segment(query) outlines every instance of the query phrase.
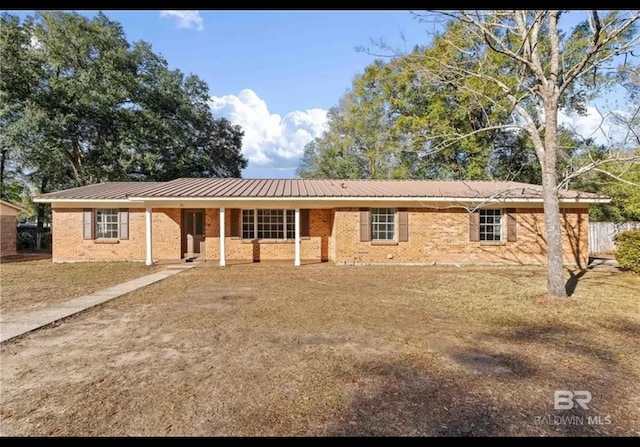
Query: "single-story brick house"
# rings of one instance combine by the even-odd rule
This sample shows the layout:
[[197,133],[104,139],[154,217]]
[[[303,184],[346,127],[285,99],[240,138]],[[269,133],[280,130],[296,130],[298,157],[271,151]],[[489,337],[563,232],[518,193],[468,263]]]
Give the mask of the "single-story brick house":
[[10,202],[0,199],[0,257],[13,255],[17,254],[17,215],[21,212],[25,211],[23,208]]
[[[290,260],[297,266],[303,261],[332,261],[338,264],[380,263],[385,264],[542,264],[546,262],[543,204],[540,186],[525,183],[484,181],[369,180],[254,179],[179,178],[168,182],[121,182],[97,184],[40,195],[34,201],[52,204],[53,262],[113,260],[144,261],[149,265],[158,260],[176,260],[198,256],[225,265],[227,261]],[[588,258],[588,209],[590,204],[609,201],[605,196],[563,189],[560,193],[565,261],[570,264],[585,264]]]

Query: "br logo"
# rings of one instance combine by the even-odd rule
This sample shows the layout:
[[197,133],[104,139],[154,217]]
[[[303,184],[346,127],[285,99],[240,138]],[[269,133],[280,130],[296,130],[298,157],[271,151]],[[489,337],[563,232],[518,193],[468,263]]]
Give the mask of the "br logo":
[[587,410],[589,409],[587,405],[591,400],[592,396],[590,392],[585,390],[578,391],[560,390],[556,390],[554,393],[554,410],[572,410],[576,404],[583,409]]

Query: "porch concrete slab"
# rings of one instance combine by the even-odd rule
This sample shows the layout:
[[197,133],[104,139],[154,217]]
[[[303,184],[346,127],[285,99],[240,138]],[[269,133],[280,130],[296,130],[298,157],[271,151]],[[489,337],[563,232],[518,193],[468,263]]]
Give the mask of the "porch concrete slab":
[[196,267],[196,263],[180,264],[167,266],[165,270],[141,277],[107,288],[97,291],[91,294],[82,296],[38,310],[12,316],[0,321],[0,343],[26,333],[40,328],[118,297],[130,292],[162,280],[183,271]]

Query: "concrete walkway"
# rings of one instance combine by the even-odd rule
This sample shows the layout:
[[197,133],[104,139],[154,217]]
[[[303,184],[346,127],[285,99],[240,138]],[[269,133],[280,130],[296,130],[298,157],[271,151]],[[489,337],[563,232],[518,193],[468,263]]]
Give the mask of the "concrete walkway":
[[0,343],[4,342],[18,336],[45,326],[67,317],[118,297],[135,290],[159,281],[185,270],[196,267],[199,263],[186,263],[182,264],[169,265],[165,270],[138,278],[83,296],[38,310],[16,315],[0,320]]

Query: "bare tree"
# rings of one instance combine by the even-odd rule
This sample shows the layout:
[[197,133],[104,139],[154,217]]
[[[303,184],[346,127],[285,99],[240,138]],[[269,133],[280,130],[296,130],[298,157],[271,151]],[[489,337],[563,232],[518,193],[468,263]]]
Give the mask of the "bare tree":
[[436,33],[430,47],[413,52],[409,69],[421,71],[423,81],[446,86],[476,104],[491,105],[485,109],[486,125],[469,133],[453,133],[440,139],[439,148],[454,144],[476,133],[496,129],[511,129],[515,132],[527,132],[541,167],[548,268],[547,281],[549,297],[566,298],[563,272],[562,240],[558,189],[576,176],[594,169],[604,170],[606,165],[614,161],[636,160],[638,152],[619,146],[595,158],[583,157],[584,163],[571,169],[563,180],[559,178],[557,170],[559,152],[558,119],[560,110],[585,112],[588,101],[598,96],[605,87],[637,74],[631,61],[640,41],[636,28],[640,11],[587,11],[586,19],[567,33],[560,29],[561,10],[517,10],[511,11],[434,11],[416,14],[420,19],[436,25]]

